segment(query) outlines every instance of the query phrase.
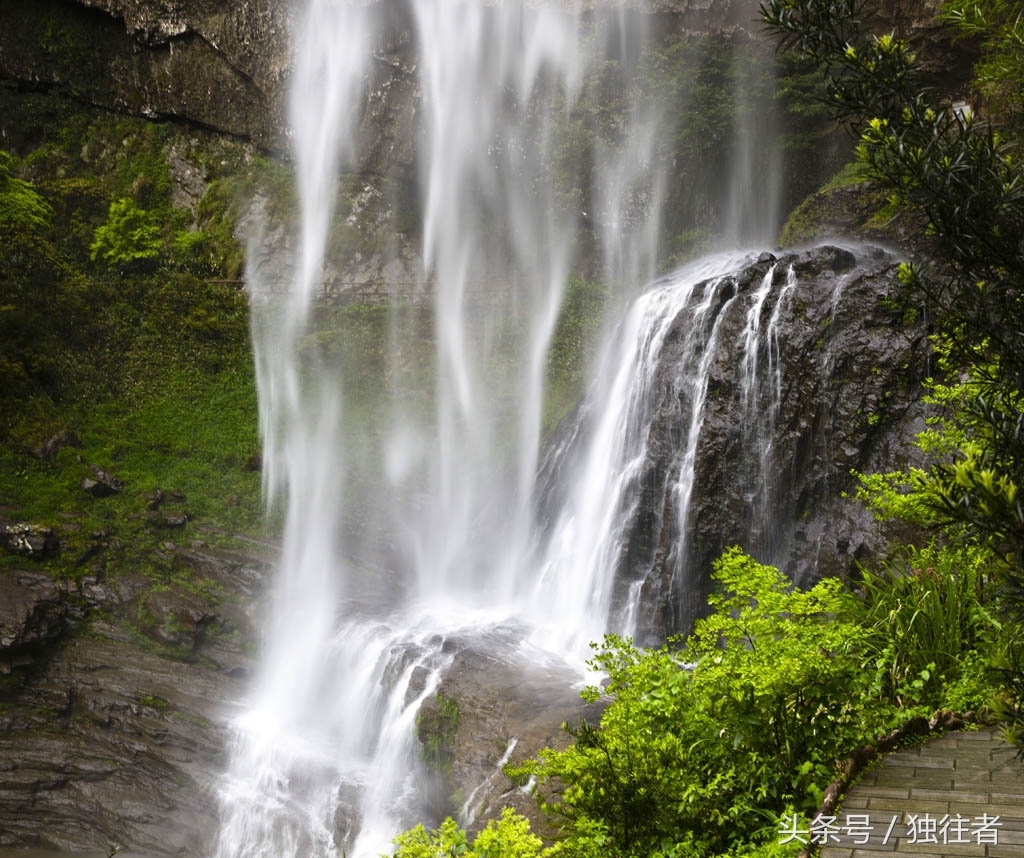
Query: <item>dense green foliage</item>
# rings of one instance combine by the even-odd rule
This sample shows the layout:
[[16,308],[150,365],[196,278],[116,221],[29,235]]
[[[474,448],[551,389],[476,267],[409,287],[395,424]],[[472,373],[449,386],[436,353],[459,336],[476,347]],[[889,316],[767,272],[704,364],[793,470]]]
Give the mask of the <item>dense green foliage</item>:
[[52,378],[54,368],[49,349],[62,332],[49,330],[49,315],[60,309],[62,302],[59,287],[59,264],[56,252],[50,241],[53,216],[52,208],[31,184],[12,174],[13,160],[7,153],[0,152],[0,242],[4,249],[0,262],[0,405],[4,405],[25,394],[34,382]]
[[506,808],[499,820],[493,821],[470,842],[465,832],[459,828],[453,820],[448,819],[435,831],[428,831],[421,825],[395,838],[395,858],[436,858],[440,856],[463,856],[467,858],[531,858],[539,853],[542,846],[541,839],[530,831],[529,822]]
[[[823,773],[827,782],[834,753],[849,747],[858,726],[847,692],[858,666],[850,656],[863,634],[841,618],[851,607],[838,581],[824,582],[808,592],[791,591],[776,570],[762,566],[734,551],[719,562],[716,575],[725,592],[712,600],[713,614],[699,623],[682,648],[645,653],[611,637],[594,663],[610,677],[603,692],[614,699],[597,728],[584,724],[574,728],[575,744],[565,752],[542,752],[540,761],[526,768],[546,782],[556,778],[566,785],[549,804],[556,813],[572,821],[585,818],[602,821],[621,855],[648,855],[659,849],[680,854],[718,854],[775,822],[770,810],[793,805],[808,812],[817,806]],[[591,688],[589,698],[597,700],[601,692]]]
[[862,569],[863,624],[869,629],[865,667],[871,677],[868,693],[900,711],[918,699],[943,700],[943,704],[959,712],[973,711],[988,703],[992,684],[979,660],[992,654],[1001,627],[993,614],[993,595],[987,581],[992,561],[983,550],[919,548],[908,546],[876,570]]
[[111,268],[116,268],[123,272],[145,269],[156,263],[162,248],[158,224],[153,213],[140,208],[129,198],[121,198],[111,203],[107,221],[96,229],[95,238],[90,248],[91,259]]
[[[890,35],[874,36],[860,24],[865,9],[859,0],[770,0],[762,7],[766,21],[790,44],[823,68],[832,113],[861,135],[858,154],[870,178],[889,191],[893,205],[914,207],[926,218],[936,264],[905,267],[904,279],[939,310],[939,342],[946,371],[960,377],[952,387],[936,389],[945,408],[941,424],[924,440],[938,456],[932,469],[907,478],[912,500],[895,504],[938,531],[989,552],[1003,586],[1003,612],[1014,624],[1006,629],[1010,661],[1021,661],[1014,628],[1024,616],[1024,505],[1018,491],[1024,483],[1024,325],[1024,294],[1024,171],[1021,141],[1016,124],[1024,71],[1020,52],[1021,18],[1004,0],[955,0],[946,7],[945,19],[983,43],[984,61],[977,71],[977,85],[994,109],[979,112],[953,110],[924,88],[914,55],[903,41]],[[1020,702],[1011,698],[1007,706],[1019,712]]]
[[[981,664],[992,644],[996,623],[989,613],[984,553],[932,548],[907,553],[898,563],[865,574],[857,593],[831,578],[806,591],[797,590],[775,569],[757,562],[733,548],[716,563],[717,594],[711,598],[712,614],[697,623],[691,636],[654,651],[641,650],[616,637],[606,638],[591,666],[608,678],[602,686],[586,689],[584,699],[609,703],[598,723],[567,727],[576,742],[564,751],[543,750],[538,759],[508,768],[515,780],[538,779],[545,806],[563,834],[547,851],[519,823],[494,829],[518,855],[715,856],[793,854],[795,848],[778,843],[779,820],[786,814],[814,815],[839,759],[911,717],[954,706],[962,711],[982,706],[992,690]],[[459,845],[470,848],[464,834],[449,820],[433,835],[419,829],[398,839],[399,855],[460,854]]]
[[1024,16],[1019,4],[1013,0],[949,0],[944,5],[942,18],[963,36],[979,40],[983,57],[975,68],[973,86],[976,94],[983,99],[985,110],[996,115],[1001,124],[1011,127],[1019,134],[1024,128],[1024,87],[1020,86],[1024,78]]
[[[179,262],[178,246],[190,244],[184,236],[218,234],[212,254],[218,263],[200,273],[228,278],[238,276],[228,258],[241,258],[234,232],[240,194],[224,190],[231,183],[241,190],[231,171],[243,165],[244,153],[219,151],[210,140],[208,152],[197,139],[184,144],[167,126],[90,113],[52,96],[24,95],[4,85],[0,90],[5,135],[18,141],[14,127],[26,138],[15,153],[1,155],[0,223],[7,252],[0,266],[0,302],[5,308],[4,366],[0,369],[0,400],[8,397],[0,437],[28,445],[44,439],[29,437],[47,426],[24,427],[25,414],[49,410],[59,425],[59,410],[72,402],[116,394],[129,382],[122,358],[144,331],[139,321],[163,332],[166,348],[180,324],[185,338],[198,333],[193,326],[201,313],[214,320],[225,303],[218,289],[198,289],[199,281],[185,275],[199,271]],[[168,164],[177,159],[206,178],[206,192],[193,209],[173,200],[175,187]],[[220,339],[218,352],[246,347],[247,335],[237,313],[227,313],[219,332],[216,321],[205,326],[207,343]],[[167,306],[154,296],[169,298]]]

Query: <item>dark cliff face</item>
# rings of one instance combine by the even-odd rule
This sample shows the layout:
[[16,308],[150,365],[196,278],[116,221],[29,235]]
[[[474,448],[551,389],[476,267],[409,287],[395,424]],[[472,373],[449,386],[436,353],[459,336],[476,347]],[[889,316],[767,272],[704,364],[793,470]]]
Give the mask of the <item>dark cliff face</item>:
[[8,0],[0,6],[0,76],[31,86],[51,87],[97,106],[155,118],[176,118],[271,146],[282,139],[285,92],[290,62],[291,4],[272,0],[226,3],[215,0],[169,0],[165,3],[130,0]]
[[[287,150],[286,108],[292,60],[292,39],[303,4],[281,0],[19,0],[7,0],[0,8],[0,76],[31,86],[52,87],[101,107],[154,118],[168,118],[194,123],[280,151]],[[376,61],[365,86],[360,148],[363,171],[385,174],[403,174],[413,161],[416,103],[419,96],[414,39],[408,4],[402,0],[366,4],[380,22]],[[667,32],[714,33],[757,30],[757,0],[643,0],[621,4],[596,0],[583,6],[590,10],[624,7],[626,14],[648,16]]]
[[[254,142],[262,148],[284,152],[288,149],[287,104],[292,58],[292,40],[299,4],[278,0],[227,2],[220,0],[168,0],[164,3],[135,0],[9,0],[0,6],[0,76],[26,87],[51,89],[96,106],[142,116],[191,123]],[[401,1],[380,6],[382,22],[373,70],[366,84],[360,145],[362,169],[378,174],[401,174],[412,162],[417,90],[406,6]]]
[[[276,0],[6,0],[0,7],[0,76],[30,86],[52,87],[102,107],[155,118],[169,118],[191,122],[283,152],[287,147],[286,108],[290,78],[292,39],[302,4]],[[384,19],[374,68],[365,91],[362,156],[364,168],[377,173],[403,173],[412,162],[418,84],[415,79],[416,57],[407,3],[387,1],[368,5]],[[754,37],[761,35],[757,0],[635,0],[622,3],[594,0],[583,7],[594,12],[613,7],[650,19],[653,27],[666,33],[714,34],[743,32]],[[878,27],[917,32],[926,51],[943,42],[934,26],[937,0],[887,0],[881,5]]]
[[[693,323],[687,311],[680,312],[665,339],[653,389],[659,392],[639,483],[642,497],[627,528],[619,575],[623,581],[644,579],[637,639],[649,643],[688,629],[706,604],[712,563],[726,548],[737,543],[761,561],[776,565],[803,586],[821,577],[849,574],[857,561],[882,554],[894,534],[849,496],[858,485],[850,470],[866,473],[898,469],[918,461],[913,436],[924,428],[920,381],[929,375],[927,327],[920,313],[906,308],[894,257],[876,248],[823,248],[760,261],[737,274],[721,289],[706,397],[696,445],[691,495],[683,529],[676,475],[680,473],[694,404],[683,391],[679,362]],[[753,296],[772,264],[776,270],[772,288],[761,306],[762,332],[774,313],[776,336],[762,339],[754,355],[762,380],[752,389],[742,381],[743,339]],[[796,281],[786,281],[790,268]]]

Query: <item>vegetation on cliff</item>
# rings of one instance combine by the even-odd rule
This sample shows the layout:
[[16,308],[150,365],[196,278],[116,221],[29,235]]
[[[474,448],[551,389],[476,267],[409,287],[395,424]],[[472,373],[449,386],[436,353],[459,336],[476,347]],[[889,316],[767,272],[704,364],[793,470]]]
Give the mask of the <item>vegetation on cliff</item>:
[[[247,299],[235,283],[242,257],[235,233],[240,195],[260,167],[246,148],[202,134],[85,109],[60,98],[0,85],[4,136],[12,151],[0,153],[0,240],[6,249],[0,262],[0,504],[3,519],[46,529],[54,538],[46,557],[33,561],[16,553],[0,553],[0,569],[39,565],[61,580],[139,578],[188,595],[202,587],[160,545],[200,537],[195,523],[210,527],[201,537],[217,542],[219,529],[251,534],[261,520],[255,390],[249,340]],[[144,634],[150,625],[139,612],[137,625]]]

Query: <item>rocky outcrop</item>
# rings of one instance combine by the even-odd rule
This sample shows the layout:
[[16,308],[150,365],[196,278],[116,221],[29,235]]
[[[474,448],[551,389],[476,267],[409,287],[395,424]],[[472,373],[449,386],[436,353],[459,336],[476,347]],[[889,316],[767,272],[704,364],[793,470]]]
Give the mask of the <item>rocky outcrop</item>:
[[68,617],[66,594],[46,573],[10,571],[0,574],[0,673],[9,674],[14,669],[32,664],[36,654],[59,639],[67,629]]
[[218,701],[230,699],[224,678],[200,666],[166,659],[134,647],[125,629],[98,624],[94,636],[75,639],[51,658],[42,677],[32,682],[16,704],[5,708],[0,736],[0,803],[4,820],[0,842],[5,846],[40,846],[63,849],[106,849],[117,843],[160,855],[201,854],[214,827],[214,783],[225,741]]
[[418,736],[428,756],[427,763],[437,773],[435,804],[438,817],[457,812],[473,828],[479,828],[504,807],[512,807],[540,823],[537,802],[531,791],[514,784],[504,772],[504,765],[535,757],[545,747],[565,748],[571,740],[562,723],[598,722],[603,704],[584,704],[576,688],[580,675],[547,655],[530,663],[521,657],[523,628],[510,627],[494,629],[484,637],[446,640],[445,648],[453,652],[452,662],[434,695],[422,705],[418,719]]
[[119,478],[95,466],[89,466],[94,477],[83,480],[82,487],[84,491],[96,498],[103,498],[121,493],[124,489],[124,484]]
[[[637,637],[648,642],[688,629],[705,608],[712,562],[728,547],[737,543],[761,561],[776,565],[803,586],[823,576],[849,575],[859,560],[883,556],[892,537],[909,537],[882,524],[848,495],[858,484],[851,470],[867,473],[901,469],[919,461],[913,438],[924,427],[921,382],[930,372],[925,315],[907,303],[893,255],[876,248],[843,249],[829,246],[775,258],[767,254],[719,285],[715,335],[692,475],[692,492],[682,528],[678,481],[694,406],[681,384],[680,357],[695,325],[689,310],[680,311],[665,337],[652,390],[657,392],[639,484],[641,500],[627,524],[619,566],[621,595],[628,581],[644,580]],[[762,379],[752,388],[742,380],[743,343],[754,294],[774,265],[773,286],[761,305],[762,337],[754,354]],[[770,314],[776,315],[776,336],[765,336]]]
[[18,522],[12,523],[0,522],[0,546],[9,553],[38,560],[44,559],[56,553],[60,547],[60,542],[52,528],[26,522]]
[[216,831],[216,787],[225,763],[227,711],[244,689],[239,679],[249,672],[254,637],[248,610],[266,572],[266,561],[259,557],[195,545],[187,547],[164,543],[164,562],[173,562],[188,570],[188,584],[155,585],[142,577],[106,581],[93,575],[61,583],[45,573],[0,573],[0,671],[6,673],[0,691],[0,847],[39,847],[72,850],[107,850],[115,844],[151,855],[207,855]]
[[[362,176],[352,193],[342,200],[345,211],[336,220],[335,229],[345,233],[349,251],[343,258],[329,257],[324,264],[320,286],[323,297],[339,303],[353,301],[372,303],[392,301],[421,304],[430,297],[427,280],[407,214],[409,205],[395,202],[411,195],[414,183],[410,180],[395,180],[379,176]],[[295,281],[299,268],[297,239],[290,225],[268,213],[268,200],[260,198],[249,210],[240,227],[249,249],[249,275],[260,296],[287,291]]]

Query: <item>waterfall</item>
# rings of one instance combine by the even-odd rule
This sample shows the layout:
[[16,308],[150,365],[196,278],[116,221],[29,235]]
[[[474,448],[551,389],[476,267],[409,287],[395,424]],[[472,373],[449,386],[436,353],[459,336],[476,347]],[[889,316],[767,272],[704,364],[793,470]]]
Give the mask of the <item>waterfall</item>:
[[[629,305],[621,325],[610,324],[593,383],[574,426],[541,464],[543,407],[549,348],[585,232],[599,276],[620,288],[612,306],[620,307],[656,272],[667,167],[660,159],[668,119],[642,101],[626,105],[614,133],[597,134],[574,118],[570,130],[588,134],[590,178],[583,199],[568,198],[561,176],[571,116],[595,81],[622,92],[648,37],[646,16],[617,10],[583,13],[567,2],[538,3],[410,0],[406,9],[418,54],[422,291],[432,297],[430,385],[418,388],[423,368],[399,354],[415,333],[406,316],[392,314],[388,387],[372,420],[353,402],[354,366],[311,347],[325,323],[319,293],[325,265],[336,250],[331,233],[340,176],[360,167],[362,108],[383,25],[378,3],[309,0],[297,32],[291,116],[299,207],[296,276],[284,294],[263,281],[255,261],[248,269],[268,505],[284,512],[281,557],[269,601],[260,667],[233,727],[216,858],[370,857],[389,850],[391,836],[431,813],[414,727],[420,704],[435,693],[451,661],[453,643],[519,628],[523,652],[544,651],[579,670],[589,642],[607,630],[632,631],[643,578],[619,579],[623,523],[635,498],[662,343],[681,312],[689,313],[688,374],[676,392],[689,402],[690,422],[676,476],[677,512],[683,525],[714,345],[735,289],[729,274],[747,258],[736,254],[714,257],[658,283]],[[748,166],[728,188],[724,224],[749,238],[751,212],[769,210]],[[540,473],[563,475],[554,490],[537,482]]]
[[[544,469],[549,497],[532,614],[538,620],[533,639],[567,651],[607,631],[636,637],[642,594],[655,559],[654,551],[638,551],[628,543],[643,501],[644,487],[657,480],[651,449],[654,423],[664,411],[676,409],[679,428],[668,477],[676,537],[667,563],[675,572],[674,590],[683,591],[689,566],[685,540],[707,398],[714,360],[724,353],[736,355],[736,387],[744,447],[752,452],[756,467],[739,477],[747,482],[748,526],[744,542],[770,557],[772,550],[774,483],[773,432],[782,392],[778,320],[798,283],[791,267],[783,278],[772,263],[755,288],[742,288],[736,277],[753,263],[753,256],[739,252],[708,256],[661,279],[633,302],[610,342],[593,384],[564,436],[550,448]],[[666,340],[678,340],[667,359]]]
[[[755,451],[758,467],[746,475],[747,491],[746,497],[750,508],[750,549],[763,557],[774,557],[777,546],[774,536],[771,506],[775,499],[774,480],[776,465],[774,458],[773,439],[779,405],[782,394],[782,370],[780,361],[779,318],[796,286],[796,275],[791,268],[781,289],[774,290],[775,270],[774,265],[764,278],[747,314],[741,370],[741,393],[747,447]],[[768,306],[770,310],[766,325],[764,317]],[[768,302],[774,296],[774,306]]]
[[[665,337],[682,312],[687,314],[690,331],[681,365],[684,369],[672,394],[686,400],[692,416],[682,444],[685,454],[679,466],[676,492],[683,520],[692,483],[693,463],[707,385],[709,365],[723,312],[715,300],[729,282],[727,277],[747,259],[740,253],[709,258],[680,270],[634,301],[605,354],[597,379],[610,379],[610,383],[595,383],[582,405],[573,432],[549,453],[557,480],[571,488],[561,500],[545,546],[535,589],[535,616],[547,620],[535,637],[571,651],[609,631],[632,636],[639,590],[633,586],[630,597],[616,600],[613,590],[623,558],[625,532],[641,499],[638,487],[645,462],[651,422],[664,391],[655,389]],[[641,584],[643,575],[636,575],[634,584]]]

